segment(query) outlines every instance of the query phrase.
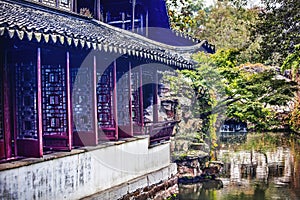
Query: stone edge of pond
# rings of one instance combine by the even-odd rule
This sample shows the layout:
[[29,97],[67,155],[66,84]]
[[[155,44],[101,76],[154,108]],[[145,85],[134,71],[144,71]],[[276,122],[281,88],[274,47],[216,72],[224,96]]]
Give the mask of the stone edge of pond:
[[123,183],[114,187],[99,192],[81,199],[82,200],[109,200],[113,199],[124,200],[134,199],[135,200],[156,199],[166,199],[170,197],[174,194],[178,194],[178,187],[177,168],[175,163],[172,163],[167,166],[158,170],[149,173]]

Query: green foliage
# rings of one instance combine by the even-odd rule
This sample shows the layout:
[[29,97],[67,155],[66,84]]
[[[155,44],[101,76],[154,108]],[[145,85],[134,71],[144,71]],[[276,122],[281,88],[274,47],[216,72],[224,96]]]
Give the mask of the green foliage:
[[217,103],[217,98],[220,98],[225,95],[225,91],[221,92],[224,88],[223,80],[217,70],[215,70],[215,65],[209,55],[202,53],[195,54],[194,58],[199,62],[199,67],[193,70],[187,70],[177,71],[178,75],[169,77],[165,76],[170,82],[171,95],[179,99],[179,101],[182,111],[185,113],[192,112],[191,118],[198,118],[202,119],[202,127],[198,130],[199,141],[201,141],[209,139],[213,148],[216,144],[216,129],[215,127],[217,115],[212,113],[214,113],[214,108]]
[[215,45],[217,49],[223,48],[227,49],[234,48],[240,50],[239,60],[244,63],[247,62],[259,62],[270,65],[280,66],[286,57],[295,50],[295,46],[300,43],[300,0],[262,0],[263,4],[261,8],[256,7],[250,8],[246,8],[247,0],[232,0],[216,1],[215,5],[209,8],[204,8],[202,0],[193,1],[191,0],[168,0],[170,20],[172,28],[178,30],[188,33],[202,40],[206,40]]
[[238,8],[232,5],[232,3],[228,1],[218,1],[216,5],[211,8],[208,12],[201,10],[198,14],[196,18],[197,22],[202,26],[195,31],[195,36],[198,38],[207,40],[211,43],[215,45],[217,49],[224,48],[224,49],[231,48],[243,49],[248,48],[252,42],[250,39],[251,33],[251,28],[254,24],[258,15],[258,10],[253,10],[245,9],[241,7]]
[[243,6],[247,5],[247,0],[233,0],[219,1],[213,6],[209,8],[203,8],[202,0],[198,1],[185,0],[185,1],[170,0],[166,2],[169,4],[169,13],[171,25],[172,28],[183,32],[186,32],[193,36],[202,40],[206,40],[215,45],[217,49],[224,48],[235,48],[240,50],[238,51],[243,51],[239,59],[247,62],[257,60],[259,56],[257,54],[259,46],[258,44],[260,39],[258,36],[254,42],[251,38],[251,32],[257,20],[259,11],[258,9],[245,9]]
[[172,200],[177,198],[177,194],[172,194],[171,196],[166,199],[168,200]]
[[247,137],[247,142],[239,146],[238,149],[243,150],[253,150],[265,153],[268,150],[274,149],[280,146],[285,146],[287,142],[283,135],[282,136],[281,134],[279,138],[279,134],[273,133],[267,132],[269,133],[258,134],[252,133],[254,134],[249,134]]
[[[300,66],[300,44],[299,44],[295,46],[295,49],[293,53],[289,54],[287,58],[284,61],[281,67],[282,72],[283,71],[287,70],[291,70],[292,75],[292,79],[298,83],[298,86],[300,82],[299,77],[299,71],[298,73]],[[289,124],[292,130],[298,132],[300,131],[300,106],[299,101],[300,95],[298,91],[297,96],[297,100],[298,100],[294,107],[293,111],[290,113],[289,118]]]
[[203,119],[203,123],[202,132],[210,136],[212,143],[214,139],[216,130],[217,118],[216,113],[220,117],[225,116],[228,118],[232,118],[249,123],[253,129],[260,130],[266,130],[288,123],[284,121],[278,120],[278,116],[275,109],[280,106],[284,106],[293,99],[294,94],[297,89],[295,82],[288,82],[283,78],[277,74],[273,68],[265,66],[261,64],[252,64],[248,63],[240,65],[237,60],[239,55],[239,51],[232,49],[220,49],[216,54],[208,55],[201,53],[194,55],[194,59],[200,64],[195,70],[185,70],[178,72],[181,80],[174,78],[175,82],[174,87],[182,87],[182,83],[188,84],[190,90],[184,89],[173,90],[178,92],[183,91],[183,93],[173,94],[182,97],[193,97],[191,101],[193,116]]
[[290,115],[289,123],[292,130],[298,132],[300,131],[300,107],[299,102],[297,102],[293,110]]
[[[212,111],[212,109],[215,104],[215,100],[214,95],[216,95],[216,91],[219,91],[218,95],[222,94],[221,92],[224,87],[220,74],[215,70],[215,66],[212,62],[209,56],[202,52],[195,55],[195,59],[199,62],[199,66],[194,70],[184,70],[177,72],[179,73],[178,77],[181,79],[180,84],[177,80],[173,84],[175,91],[181,91],[184,93],[176,95],[187,97],[194,97],[190,100],[192,101],[194,115],[203,119],[207,117]],[[183,88],[187,86],[191,89]]]
[[182,32],[186,32],[190,33],[199,26],[199,24],[196,20],[195,18],[197,15],[198,10],[202,9],[203,5],[203,1],[201,0],[167,0],[166,2],[168,6],[168,12],[170,20],[171,27],[175,30],[181,31]]
[[[197,54],[192,58],[200,64],[195,70],[185,70],[179,73],[192,90],[194,95],[190,93],[185,96],[193,96],[193,116],[202,118],[204,124],[203,133],[213,132],[210,128],[210,116],[218,112],[219,116],[225,113],[226,117],[248,122],[253,125],[253,129],[268,129],[280,125],[281,120],[276,112],[279,106],[285,106],[293,99],[297,87],[294,81],[289,82],[277,73],[275,69],[261,64],[250,64],[259,61],[263,63],[277,65],[283,62],[282,69],[291,69],[296,75],[299,67],[299,48],[300,39],[299,35],[300,25],[300,12],[299,8],[300,2],[295,0],[264,0],[265,8],[246,8],[247,0],[231,0],[219,1],[212,7],[203,9],[202,1],[180,0],[169,0],[169,11],[172,28],[186,32],[202,40],[207,40],[219,49],[217,53],[209,56],[202,53]],[[296,119],[298,115],[297,109],[291,119]],[[180,87],[177,82],[175,87]],[[287,122],[283,121],[281,125]]]
[[[231,118],[250,123],[257,130],[265,130],[279,126],[281,122],[277,117],[276,108],[282,106],[286,106],[288,102],[292,100],[297,89],[295,82],[291,81],[290,82],[278,75],[274,69],[261,64],[252,64],[248,63],[242,64],[238,63],[239,52],[234,49],[221,49],[212,55],[207,55],[203,53],[199,53],[194,56],[194,60],[198,61],[199,65],[195,70],[185,70],[178,72],[189,85],[194,93],[192,106],[194,117],[200,117],[203,121],[204,126],[201,130],[205,133],[209,133],[212,140],[215,132],[216,122],[216,113],[221,117],[225,114],[227,118]],[[176,82],[178,88],[180,84]]]
[[275,108],[279,106],[285,106],[294,97],[294,93],[297,89],[295,82],[288,82],[282,77],[277,75],[275,69],[259,64],[252,64],[248,63],[236,66],[238,55],[235,50],[219,50],[216,54],[211,56],[216,63],[219,72],[226,80],[226,100],[219,102],[219,106],[227,106],[227,117],[249,122],[254,125],[254,129],[264,129],[271,128],[279,122],[276,118],[276,112]]
[[260,17],[256,26],[253,32],[255,37],[263,37],[260,43],[261,47],[260,51],[261,55],[261,61],[270,64],[280,66],[283,62],[286,57],[294,50],[295,46],[300,43],[300,0],[266,0],[264,10],[260,13]]
[[282,72],[283,71],[289,69],[291,69],[294,81],[297,77],[296,76],[300,67],[300,44],[299,44],[295,46],[295,49],[293,53],[289,54],[287,58],[284,61],[281,67]]

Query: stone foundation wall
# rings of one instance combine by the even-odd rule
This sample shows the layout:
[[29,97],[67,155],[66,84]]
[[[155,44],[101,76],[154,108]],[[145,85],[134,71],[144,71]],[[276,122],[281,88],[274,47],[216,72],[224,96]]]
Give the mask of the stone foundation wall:
[[[0,164],[0,199],[45,199],[49,200],[66,199],[70,200],[75,199],[79,199],[97,193],[124,183],[128,184],[128,188],[125,190],[125,194],[136,190],[136,185],[144,187],[151,185],[169,177],[169,174],[176,174],[176,167],[170,168],[170,144],[168,143],[149,148],[149,137],[131,139],[127,141],[112,142],[95,147],[88,147],[84,149],[74,150],[70,152],[59,153],[47,155],[40,159],[26,159],[4,164]],[[129,184],[133,179],[156,171],[158,172],[141,180],[141,182]]]
[[120,200],[133,200],[131,199],[138,200],[144,200],[148,199],[155,200],[161,200],[166,199],[169,197],[170,197],[175,194],[178,194],[178,181],[177,177],[173,177],[168,180],[146,187],[143,189],[139,189],[132,193],[126,195],[121,198]]
[[145,200],[149,198],[152,199],[165,199],[173,194],[178,193],[177,177],[176,174],[177,173],[176,164],[173,163],[166,167],[156,171],[142,176],[106,190],[85,198],[81,200],[113,200],[111,199],[118,200],[116,199],[123,200],[128,200],[132,199],[137,200]]

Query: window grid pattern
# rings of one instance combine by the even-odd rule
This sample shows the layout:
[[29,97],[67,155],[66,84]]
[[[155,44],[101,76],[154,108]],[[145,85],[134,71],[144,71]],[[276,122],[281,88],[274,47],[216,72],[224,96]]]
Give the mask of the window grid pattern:
[[140,91],[140,80],[139,73],[137,72],[133,72],[131,78],[131,86],[132,92],[131,90],[132,98],[132,116],[133,122],[134,122],[139,125],[141,125],[141,115],[140,94],[139,89]]
[[[104,71],[106,72],[101,73],[97,72],[97,116],[98,124],[99,128],[104,130],[108,128],[115,128],[115,120],[113,114],[113,91],[114,87],[113,80],[113,66],[110,66],[109,68]],[[113,131],[105,131],[105,135],[109,137],[114,137],[115,132]]]
[[59,0],[59,8],[67,10],[70,10],[71,6],[71,0]]
[[124,72],[117,72],[117,96],[118,124],[121,125],[128,125],[130,124],[129,111],[129,82],[128,78],[129,73],[128,72],[122,73]]
[[93,97],[92,73],[91,68],[86,67],[82,67],[80,68],[71,68],[71,88],[72,86],[71,94],[72,92],[73,121],[74,125],[73,130],[76,131],[91,131],[95,128],[93,128],[93,123],[92,116],[93,104],[92,95]]
[[56,0],[42,0],[42,3],[50,6],[54,6],[55,8],[56,4]]
[[20,65],[17,64],[15,70],[16,68],[16,78],[15,82],[16,86],[16,107],[17,129],[17,135],[18,139],[23,139],[27,138],[38,139],[37,128],[37,107],[36,103],[37,93],[37,87],[36,68],[33,64],[25,65],[22,64]]
[[53,66],[47,65],[49,66],[42,66],[42,98],[43,102],[42,106],[43,120],[43,135],[56,135],[67,136],[67,105],[66,90],[65,69],[61,66]]

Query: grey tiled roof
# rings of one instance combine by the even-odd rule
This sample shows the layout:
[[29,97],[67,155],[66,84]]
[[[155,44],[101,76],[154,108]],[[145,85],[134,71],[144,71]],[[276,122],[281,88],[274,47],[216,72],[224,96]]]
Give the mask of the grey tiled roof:
[[0,36],[7,35],[11,38],[17,37],[21,40],[34,40],[47,43],[51,42],[56,44],[60,44],[85,48],[95,49],[140,57],[157,61],[163,63],[181,68],[193,68],[193,62],[186,56],[182,57],[182,55],[188,55],[197,51],[209,48],[214,49],[205,40],[193,46],[172,46],[157,42],[129,31],[123,30],[92,19],[83,17],[70,13],[26,2],[5,0],[0,0]]

